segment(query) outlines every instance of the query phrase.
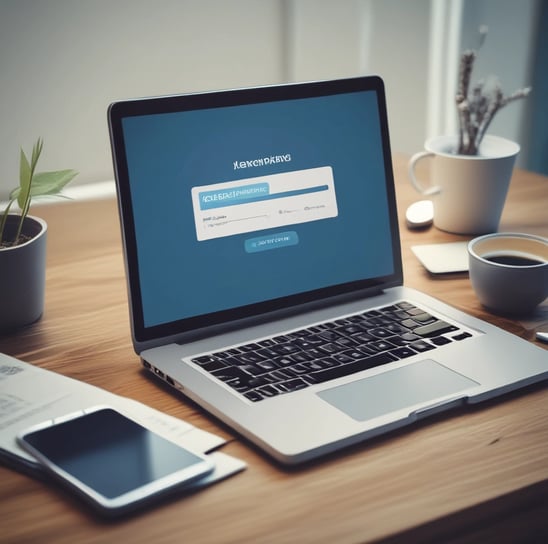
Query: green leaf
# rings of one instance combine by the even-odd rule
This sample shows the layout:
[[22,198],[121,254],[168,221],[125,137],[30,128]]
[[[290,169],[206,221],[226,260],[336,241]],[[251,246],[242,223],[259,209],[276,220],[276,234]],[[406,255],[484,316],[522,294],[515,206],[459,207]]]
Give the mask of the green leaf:
[[19,191],[17,196],[18,200],[18,204],[21,209],[25,209],[24,208],[30,195],[30,191],[32,175],[32,170],[27,158],[23,150],[21,148],[20,159],[20,184]]
[[[66,170],[36,173],[33,178],[32,185],[30,193],[32,197],[43,195],[57,195],[78,173],[77,171],[70,169]],[[16,189],[10,193],[10,198],[15,198],[20,194],[20,189]]]
[[38,138],[38,139],[33,147],[32,157],[31,160],[32,170],[34,171],[35,168],[43,148],[43,142],[42,138]]
[[50,195],[59,193],[78,173],[77,171],[70,169],[58,171],[44,172],[35,174],[32,185],[31,194],[34,196],[48,194]]
[[4,237],[4,232],[6,223],[10,208],[14,202],[14,199],[10,199],[10,200],[7,206],[3,212],[2,211],[2,216],[0,222],[0,246],[5,242]]

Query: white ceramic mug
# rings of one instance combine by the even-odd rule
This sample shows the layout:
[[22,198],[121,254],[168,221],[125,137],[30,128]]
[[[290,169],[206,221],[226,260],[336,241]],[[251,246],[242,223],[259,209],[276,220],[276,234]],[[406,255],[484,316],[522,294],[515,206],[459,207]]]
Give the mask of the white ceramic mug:
[[548,239],[528,234],[514,233],[495,233],[474,238],[468,245],[470,279],[474,290],[481,303],[489,309],[501,314],[527,314],[533,312],[536,307],[548,297]]
[[[442,230],[462,234],[483,234],[497,231],[505,201],[516,157],[520,149],[518,143],[499,137],[486,135],[481,143],[479,155],[473,156],[456,154],[457,140],[456,136],[444,136],[432,138],[425,142],[425,151],[414,154],[409,163],[409,179],[419,193],[432,199],[434,211],[434,225]],[[418,162],[427,157],[431,158],[431,176],[432,184],[428,186],[417,179],[415,169]]]

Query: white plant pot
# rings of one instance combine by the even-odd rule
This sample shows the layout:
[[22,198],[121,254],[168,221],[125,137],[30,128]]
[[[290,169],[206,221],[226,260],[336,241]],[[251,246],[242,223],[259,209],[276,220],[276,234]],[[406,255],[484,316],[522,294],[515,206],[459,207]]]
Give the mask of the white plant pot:
[[[416,190],[432,200],[434,213],[434,225],[441,230],[462,234],[481,234],[497,232],[513,171],[515,160],[520,148],[517,143],[497,136],[485,135],[477,155],[456,155],[457,136],[442,136],[431,138],[425,143],[425,151],[414,154],[409,163],[409,178]],[[429,157],[431,162],[431,186],[416,179],[415,168],[418,162]]]
[[[47,225],[45,221],[37,217],[27,216],[23,225],[22,232],[32,238],[19,245],[6,248],[0,248],[0,333],[7,332],[32,323],[38,320],[42,315],[44,307]],[[4,239],[14,239],[20,217],[16,215],[9,215],[7,220]]]

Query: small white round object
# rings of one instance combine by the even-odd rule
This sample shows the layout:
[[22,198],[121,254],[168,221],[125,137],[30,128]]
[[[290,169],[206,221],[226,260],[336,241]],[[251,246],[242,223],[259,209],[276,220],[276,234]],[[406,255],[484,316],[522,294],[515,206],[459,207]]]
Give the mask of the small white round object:
[[406,218],[407,226],[412,229],[415,228],[423,228],[432,224],[433,220],[433,205],[431,200],[422,200],[417,202],[416,202],[409,206],[406,212]]

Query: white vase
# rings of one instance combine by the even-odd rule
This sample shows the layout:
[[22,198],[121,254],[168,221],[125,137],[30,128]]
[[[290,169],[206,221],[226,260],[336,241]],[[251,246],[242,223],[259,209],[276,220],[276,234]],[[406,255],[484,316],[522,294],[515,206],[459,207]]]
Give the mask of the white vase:
[[[31,238],[27,241],[14,247],[0,248],[0,333],[4,333],[35,322],[42,316],[44,306],[46,255],[47,223],[38,217],[26,216],[23,226],[22,233]],[[20,219],[19,215],[9,215],[6,223],[4,239],[13,239]]]
[[[485,234],[497,231],[508,190],[516,157],[520,149],[518,143],[496,136],[486,135],[481,143],[478,155],[456,155],[457,138],[453,136],[442,136],[429,139],[425,144],[425,151],[415,154],[411,159],[409,165],[409,179],[418,192],[432,200],[434,211],[434,225],[442,230],[462,234]],[[431,181],[430,186],[418,180],[415,171],[417,163],[430,156],[431,166]]]

